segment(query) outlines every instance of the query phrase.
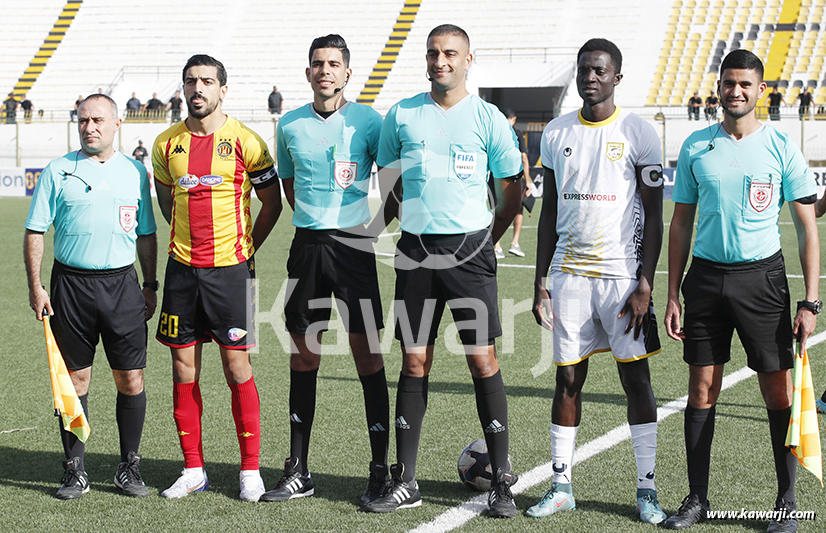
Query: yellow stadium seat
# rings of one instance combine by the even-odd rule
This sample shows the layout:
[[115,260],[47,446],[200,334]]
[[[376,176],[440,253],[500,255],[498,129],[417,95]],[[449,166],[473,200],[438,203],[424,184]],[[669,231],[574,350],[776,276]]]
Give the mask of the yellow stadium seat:
[[696,3],[695,0],[687,0],[684,4],[685,7],[692,8],[696,7]]
[[656,106],[657,98],[655,97],[649,96],[646,101],[646,105],[647,107],[651,107]]
[[752,7],[752,3],[751,0],[745,0],[741,3],[741,7],[747,9]]
[[710,4],[709,0],[701,0],[699,3],[699,7],[703,7],[707,8],[711,5]]

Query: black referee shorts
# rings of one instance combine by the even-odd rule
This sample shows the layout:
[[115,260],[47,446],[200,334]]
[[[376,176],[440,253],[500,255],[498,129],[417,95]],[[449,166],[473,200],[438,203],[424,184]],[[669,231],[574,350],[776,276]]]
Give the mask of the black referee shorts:
[[490,346],[501,333],[499,317],[494,246],[486,229],[472,234],[446,235],[416,235],[404,232],[397,244],[395,267],[397,275],[394,306],[396,323],[395,336],[405,347],[420,347],[434,344],[445,305],[450,307],[462,344],[466,346]]
[[383,329],[383,318],[375,258],[370,240],[343,230],[310,230],[297,227],[287,264],[289,281],[294,284],[285,303],[286,328],[291,333],[304,336],[312,325],[314,331],[326,331],[331,314],[332,302],[329,297],[333,294],[339,302],[338,311],[348,333],[364,333]]
[[111,270],[89,270],[72,268],[55,261],[50,282],[51,298],[54,314],[50,321],[57,344],[69,370],[76,371],[92,366],[98,340],[101,339],[110,367],[114,370],[132,370],[146,368],[147,327],[145,317],[146,303],[133,265]]
[[685,312],[684,317],[684,360],[691,365],[705,366],[723,364],[729,361],[733,333],[735,329],[746,351],[749,369],[759,372],[772,372],[793,367],[793,339],[789,291],[782,253],[778,252],[770,258],[745,263],[723,264],[694,257],[682,286]]

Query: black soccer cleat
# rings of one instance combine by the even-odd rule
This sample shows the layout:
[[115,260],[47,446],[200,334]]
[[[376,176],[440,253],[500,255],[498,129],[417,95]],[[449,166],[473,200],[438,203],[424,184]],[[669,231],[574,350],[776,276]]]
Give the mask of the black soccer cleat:
[[65,471],[61,481],[62,485],[55,494],[56,498],[64,500],[77,499],[90,490],[88,477],[85,471],[79,469],[80,463],[80,457],[74,457],[62,462]]
[[770,523],[767,529],[767,533],[796,533],[798,526],[798,520],[789,515],[797,510],[795,502],[791,502],[784,500],[780,500],[776,505],[775,510],[778,515]]
[[260,497],[259,501],[270,502],[279,502],[306,496],[310,496],[314,494],[314,484],[309,472],[305,475],[301,474],[299,467],[299,459],[296,457],[289,457],[285,461],[284,473],[274,489],[266,492]]
[[383,496],[372,501],[363,506],[363,509],[368,512],[379,513],[388,513],[399,509],[416,507],[421,506],[422,502],[417,482],[414,479],[408,482],[403,481],[402,477],[404,469],[404,464],[395,464],[390,467],[390,472],[392,479],[391,484],[386,490]]
[[684,499],[677,513],[666,520],[663,524],[666,529],[686,529],[698,523],[706,520],[710,507],[708,503],[702,504],[697,495],[687,495]]
[[121,489],[124,495],[134,497],[146,497],[150,492],[142,480],[139,470],[139,464],[142,456],[137,455],[134,451],[130,451],[127,456],[127,461],[119,464],[114,479],[115,485]]
[[513,517],[518,513],[510,487],[518,481],[518,476],[510,472],[505,472],[500,468],[496,470],[496,475],[488,495],[489,511],[489,516],[493,518],[508,518]]
[[383,496],[388,489],[392,486],[389,476],[389,470],[387,464],[378,463],[371,461],[370,466],[370,473],[365,491],[361,497],[358,505],[363,508],[369,503]]

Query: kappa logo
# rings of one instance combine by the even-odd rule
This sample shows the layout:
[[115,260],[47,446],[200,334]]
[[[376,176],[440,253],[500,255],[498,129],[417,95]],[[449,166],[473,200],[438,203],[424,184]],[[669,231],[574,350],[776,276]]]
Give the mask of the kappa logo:
[[395,421],[395,424],[396,428],[405,430],[409,430],[410,426],[407,422],[403,416],[399,416]]
[[186,152],[184,148],[180,145],[176,145],[174,149],[171,152],[172,155],[179,154],[186,154]]

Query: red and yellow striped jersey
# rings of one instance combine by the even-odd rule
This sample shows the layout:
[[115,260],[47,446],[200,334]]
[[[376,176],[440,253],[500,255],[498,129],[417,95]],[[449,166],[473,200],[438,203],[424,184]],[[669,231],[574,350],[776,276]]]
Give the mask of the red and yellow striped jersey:
[[196,267],[217,267],[238,264],[249,259],[254,252],[251,236],[250,196],[252,187],[261,188],[277,183],[273,160],[265,143],[257,134],[235,119],[229,117],[219,130],[208,136],[195,135],[181,122],[168,129],[156,139],[153,151],[153,163],[157,185],[172,188],[173,203],[169,249],[170,256],[182,263]]

